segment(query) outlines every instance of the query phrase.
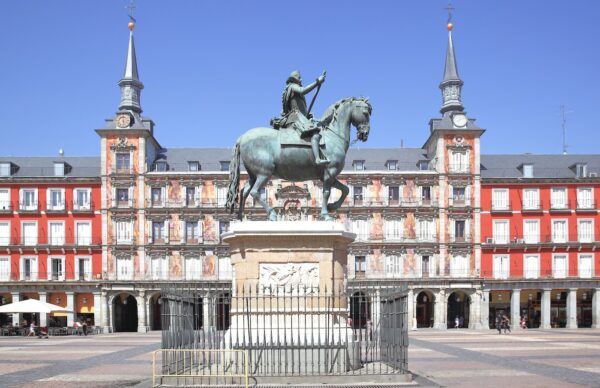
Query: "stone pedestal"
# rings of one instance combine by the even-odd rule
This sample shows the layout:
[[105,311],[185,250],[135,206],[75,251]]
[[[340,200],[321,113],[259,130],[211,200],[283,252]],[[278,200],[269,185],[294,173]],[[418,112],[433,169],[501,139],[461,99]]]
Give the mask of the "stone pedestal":
[[[352,329],[348,326],[347,301],[345,294],[345,279],[348,244],[354,240],[355,235],[344,230],[342,225],[333,222],[317,221],[247,221],[232,224],[229,232],[223,234],[223,240],[229,244],[230,254],[234,275],[230,312],[231,322],[225,341],[229,347],[250,349],[251,356],[254,348],[258,356],[260,349],[281,348],[283,342],[291,349],[298,347],[311,350],[296,354],[308,359],[295,361],[297,365],[312,365],[316,368],[326,367],[317,363],[331,358],[327,344],[335,343],[337,347],[349,344],[353,334]],[[357,367],[361,367],[359,358]]]

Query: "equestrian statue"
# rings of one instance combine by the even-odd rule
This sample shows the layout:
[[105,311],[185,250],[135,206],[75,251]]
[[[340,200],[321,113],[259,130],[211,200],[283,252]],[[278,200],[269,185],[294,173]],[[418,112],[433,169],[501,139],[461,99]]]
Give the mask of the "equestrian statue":
[[[250,195],[265,209],[270,220],[277,220],[277,213],[260,197],[260,192],[272,176],[294,182],[318,180],[323,184],[321,216],[322,220],[333,220],[330,214],[341,206],[349,192],[349,188],[337,179],[338,174],[343,170],[347,151],[350,145],[351,125],[357,129],[357,140],[367,141],[370,129],[370,116],[373,109],[367,99],[352,97],[340,100],[328,107],[320,120],[316,120],[310,112],[321,86],[325,80],[325,72],[309,85],[303,87],[300,72],[294,71],[289,75],[282,97],[282,116],[271,120],[272,128],[261,127],[250,129],[239,137],[234,148],[232,160],[230,164],[228,193],[226,207],[233,214],[238,203],[238,218],[242,220],[246,198]],[[243,161],[248,177],[245,187],[240,191],[240,159]],[[330,204],[328,203],[332,187],[341,191],[340,199]],[[305,95],[317,88],[310,105],[307,109]]]

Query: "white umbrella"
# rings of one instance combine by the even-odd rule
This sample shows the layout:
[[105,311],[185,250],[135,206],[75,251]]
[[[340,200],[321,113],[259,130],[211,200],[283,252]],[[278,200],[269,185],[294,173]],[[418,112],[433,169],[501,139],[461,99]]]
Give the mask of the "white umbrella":
[[44,313],[67,312],[72,312],[65,308],[60,306],[45,302],[33,299],[29,299],[22,301],[16,302],[0,306],[0,313]]

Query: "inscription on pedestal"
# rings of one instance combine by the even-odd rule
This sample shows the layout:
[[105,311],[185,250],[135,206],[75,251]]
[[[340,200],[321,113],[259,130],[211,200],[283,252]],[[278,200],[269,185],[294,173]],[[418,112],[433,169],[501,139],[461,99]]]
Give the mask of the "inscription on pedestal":
[[319,265],[315,263],[287,263],[277,264],[270,263],[266,264],[260,264],[260,278],[259,282],[261,291],[266,295],[285,294],[304,295],[317,293],[319,285]]

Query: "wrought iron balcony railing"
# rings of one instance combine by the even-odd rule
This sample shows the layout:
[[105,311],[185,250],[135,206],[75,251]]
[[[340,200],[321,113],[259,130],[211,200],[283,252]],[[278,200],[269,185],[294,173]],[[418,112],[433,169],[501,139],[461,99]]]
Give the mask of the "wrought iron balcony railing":
[[595,244],[600,242],[600,240],[595,233],[562,234],[556,233],[554,234],[526,235],[498,235],[486,236],[481,243],[489,245],[517,245],[540,244],[580,244],[578,243]]

